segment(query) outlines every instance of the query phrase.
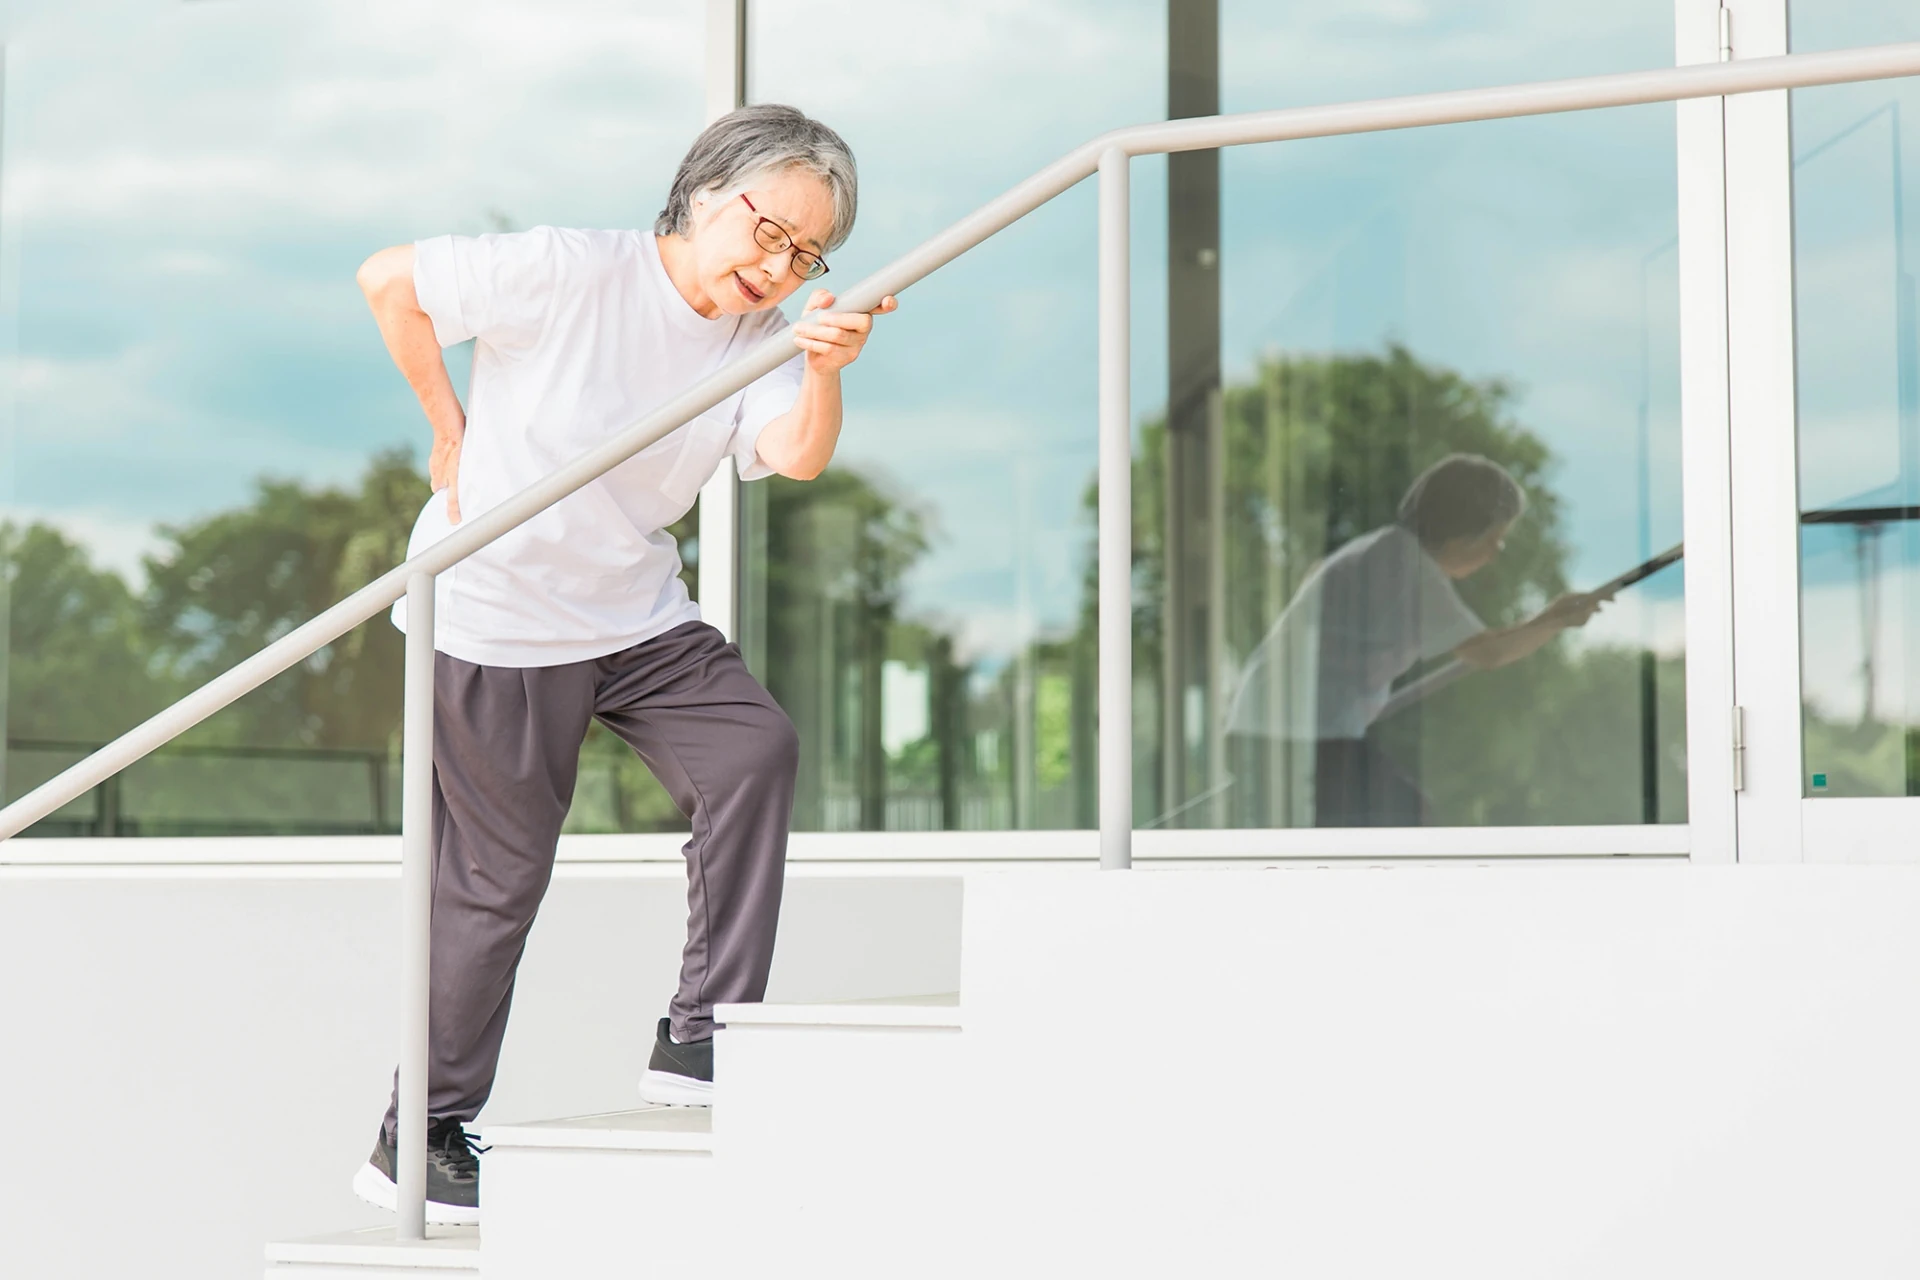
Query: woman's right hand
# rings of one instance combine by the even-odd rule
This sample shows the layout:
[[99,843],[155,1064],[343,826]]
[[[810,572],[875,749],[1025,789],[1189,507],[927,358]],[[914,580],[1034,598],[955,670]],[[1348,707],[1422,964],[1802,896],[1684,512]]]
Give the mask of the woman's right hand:
[[429,460],[429,480],[433,492],[448,491],[447,507],[450,524],[458,524],[461,520],[457,485],[459,461],[464,435],[463,429],[460,433],[436,432]]
[[1611,594],[1589,593],[1567,593],[1558,597],[1546,606],[1539,615],[1540,620],[1561,629],[1585,626],[1604,604],[1611,600]]

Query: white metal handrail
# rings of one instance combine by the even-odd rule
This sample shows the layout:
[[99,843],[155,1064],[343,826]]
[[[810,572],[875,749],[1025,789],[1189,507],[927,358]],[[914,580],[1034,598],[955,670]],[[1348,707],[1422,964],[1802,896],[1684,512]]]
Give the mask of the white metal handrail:
[[[1108,132],[1074,150],[847,290],[838,303],[846,310],[870,310],[1086,178],[1099,173],[1098,751],[1101,866],[1125,869],[1131,862],[1131,413],[1129,388],[1128,163],[1132,156],[1527,116],[1920,75],[1920,42],[1137,125]],[[406,596],[409,610],[403,743],[402,928],[403,1031],[399,1083],[398,1236],[407,1240],[424,1235],[425,1132],[434,577],[786,362],[796,350],[789,330],[692,386],[618,435],[491,509],[0,811],[0,842],[13,836]]]

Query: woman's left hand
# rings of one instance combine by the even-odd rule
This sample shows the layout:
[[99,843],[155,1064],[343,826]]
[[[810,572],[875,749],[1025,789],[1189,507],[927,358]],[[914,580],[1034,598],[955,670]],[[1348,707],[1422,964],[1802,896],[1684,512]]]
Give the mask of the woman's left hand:
[[817,373],[836,373],[858,358],[871,332],[873,316],[887,314],[897,309],[897,299],[891,295],[885,297],[872,313],[831,311],[835,298],[831,292],[820,288],[811,295],[794,330],[796,345],[807,353],[807,370]]

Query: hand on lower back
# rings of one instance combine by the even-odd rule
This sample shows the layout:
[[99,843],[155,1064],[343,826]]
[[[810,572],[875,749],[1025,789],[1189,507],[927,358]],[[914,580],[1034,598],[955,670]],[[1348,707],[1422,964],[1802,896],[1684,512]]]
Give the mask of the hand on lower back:
[[429,461],[429,477],[432,490],[437,493],[443,489],[448,490],[447,506],[450,523],[457,524],[461,521],[457,485],[459,461],[464,436],[436,435]]

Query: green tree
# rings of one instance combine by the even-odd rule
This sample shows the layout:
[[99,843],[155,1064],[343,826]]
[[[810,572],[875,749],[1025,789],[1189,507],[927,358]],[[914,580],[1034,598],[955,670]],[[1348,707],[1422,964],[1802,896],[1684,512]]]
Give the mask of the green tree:
[[[47,526],[0,526],[0,561],[7,575],[11,613],[8,793],[15,795],[78,758],[80,751],[22,747],[27,739],[94,744],[120,734],[399,564],[428,486],[408,451],[377,454],[355,486],[316,486],[285,479],[263,479],[249,503],[159,531],[161,546],[146,560],[147,586],[138,596],[118,574],[91,565],[83,549]],[[401,718],[403,640],[383,612],[212,718],[125,775],[131,800],[115,830],[274,831],[389,829],[398,817],[391,795]],[[650,830],[685,825],[668,798],[626,746],[596,725],[584,750],[579,803],[570,830]],[[690,545],[694,520],[691,514],[672,531]]]
[[[1403,494],[1419,471],[1450,452],[1478,453],[1500,463],[1528,493],[1529,509],[1497,561],[1459,584],[1462,596],[1490,626],[1516,622],[1567,586],[1561,501],[1552,486],[1552,450],[1513,415],[1514,389],[1502,380],[1472,380],[1393,345],[1380,354],[1272,355],[1258,362],[1253,379],[1223,391],[1221,519],[1213,553],[1223,557],[1225,666],[1238,669],[1318,562],[1347,541],[1394,520]],[[1469,677],[1381,727],[1384,738],[1429,794],[1438,821],[1446,824],[1632,822],[1642,819],[1641,661],[1638,653],[1575,650],[1563,639],[1514,667]],[[1165,423],[1146,424],[1134,466],[1134,591],[1137,746],[1153,754],[1171,749],[1161,733],[1168,521]],[[1657,767],[1663,818],[1684,819],[1683,664],[1664,661],[1656,672]],[[1162,771],[1152,758],[1137,773],[1142,815],[1162,814],[1169,806],[1154,798]],[[1081,625],[1090,661],[1096,584],[1090,563]],[[1217,673],[1216,701],[1223,705],[1232,692],[1231,669]]]
[[[161,527],[162,549],[147,559],[149,583],[142,607],[154,657],[180,686],[197,687],[275,641],[403,559],[406,540],[428,488],[408,453],[399,450],[376,456],[357,489],[306,486],[294,480],[262,479],[251,503],[186,524]],[[399,724],[402,639],[380,615],[240,701],[196,730],[196,740],[258,746],[387,747]]]
[[145,632],[140,603],[117,572],[95,566],[83,548],[44,523],[22,526],[0,523],[0,570],[4,571],[11,620],[6,718],[9,738],[85,742],[103,742],[160,709],[181,691],[178,682],[156,662]]
[[807,484],[770,479],[763,494],[767,567],[765,594],[767,648],[764,679],[800,730],[803,747],[795,824],[805,829],[829,828],[829,796],[850,792],[856,799],[860,829],[885,829],[890,762],[883,744],[882,672],[894,645],[906,575],[929,547],[931,532],[926,514],[891,491],[885,483],[850,467],[835,467]]

